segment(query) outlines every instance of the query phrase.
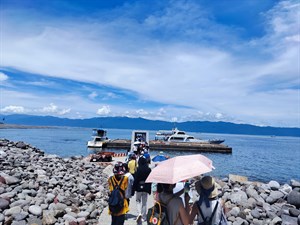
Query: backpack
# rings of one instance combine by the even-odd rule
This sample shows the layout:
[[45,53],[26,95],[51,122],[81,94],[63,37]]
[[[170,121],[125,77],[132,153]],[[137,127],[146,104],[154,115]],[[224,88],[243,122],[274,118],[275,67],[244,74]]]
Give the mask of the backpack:
[[[163,203],[158,201],[156,202],[155,202],[154,206],[148,209],[147,218],[147,225],[171,225],[169,221],[167,210],[167,206],[169,202],[174,198],[172,197],[166,202],[168,203],[164,204]],[[176,225],[177,219],[180,217],[177,217],[175,223]]]
[[112,214],[116,214],[120,212],[123,209],[124,205],[124,198],[125,194],[123,190],[120,187],[124,178],[125,177],[122,177],[119,185],[118,185],[115,183],[113,178],[111,178],[111,181],[113,186],[113,190],[110,195],[108,201],[109,209]]
[[198,209],[203,220],[204,221],[200,223],[199,221],[198,224],[199,225],[212,225],[212,220],[215,214],[218,207],[219,201],[217,201],[217,202],[212,213],[210,217],[208,216],[209,217],[204,217],[203,213],[200,207],[199,201],[198,200],[197,205]]

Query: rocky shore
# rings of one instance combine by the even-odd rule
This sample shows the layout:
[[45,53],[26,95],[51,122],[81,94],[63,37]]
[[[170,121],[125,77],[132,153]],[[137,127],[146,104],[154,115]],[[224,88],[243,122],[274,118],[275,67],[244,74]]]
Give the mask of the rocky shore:
[[43,151],[22,142],[16,143],[1,139],[0,142],[0,224],[24,225],[27,224],[35,225],[44,224],[97,224],[99,215],[107,204],[106,202],[107,194],[107,177],[102,171],[106,167],[84,161],[82,157],[61,158],[54,155],[46,155]]
[[[107,182],[108,174],[104,166],[88,162],[81,157],[61,158],[54,155],[47,155],[41,150],[22,142],[11,142],[0,138],[0,224],[22,225],[27,224],[98,224],[98,218],[107,204]],[[252,182],[241,179],[237,176],[230,176],[223,179],[217,179],[223,199],[227,209],[226,215],[230,225],[257,225],[274,224],[293,225],[300,224],[300,182],[293,180],[288,184],[281,185],[274,180],[267,183]]]

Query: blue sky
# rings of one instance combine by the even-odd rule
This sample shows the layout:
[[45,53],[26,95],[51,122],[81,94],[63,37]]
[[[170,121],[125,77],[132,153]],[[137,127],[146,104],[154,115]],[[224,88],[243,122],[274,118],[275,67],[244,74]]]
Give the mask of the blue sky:
[[295,0],[280,1],[270,0],[232,0],[228,1],[192,0],[115,1],[57,0],[48,1],[34,0],[1,0],[0,69],[1,90],[0,95],[0,112],[4,114],[18,113],[40,115],[50,115],[71,118],[87,118],[101,116],[118,116],[141,117],[149,119],[173,121],[189,121],[193,120],[224,121],[253,124],[263,126],[300,127],[300,77],[299,73],[300,49],[299,19],[300,3]]

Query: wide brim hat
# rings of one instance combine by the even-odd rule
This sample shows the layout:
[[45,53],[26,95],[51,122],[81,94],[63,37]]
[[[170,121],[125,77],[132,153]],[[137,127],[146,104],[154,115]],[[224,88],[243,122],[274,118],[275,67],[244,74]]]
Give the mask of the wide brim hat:
[[195,183],[195,188],[197,192],[199,195],[204,194],[204,191],[201,190],[205,189],[203,190],[207,191],[213,188],[213,189],[208,198],[216,198],[218,195],[218,189],[219,185],[215,182],[214,178],[210,176],[204,176],[203,178]]

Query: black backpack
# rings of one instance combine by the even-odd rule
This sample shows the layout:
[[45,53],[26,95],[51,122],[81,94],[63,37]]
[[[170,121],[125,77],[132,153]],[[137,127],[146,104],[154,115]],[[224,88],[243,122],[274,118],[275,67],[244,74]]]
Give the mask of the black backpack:
[[109,209],[112,214],[116,214],[120,212],[123,209],[124,205],[124,198],[125,194],[123,190],[120,187],[124,178],[125,177],[122,177],[119,185],[115,183],[113,178],[111,178],[111,181],[113,186],[113,190],[110,195],[108,201]]

